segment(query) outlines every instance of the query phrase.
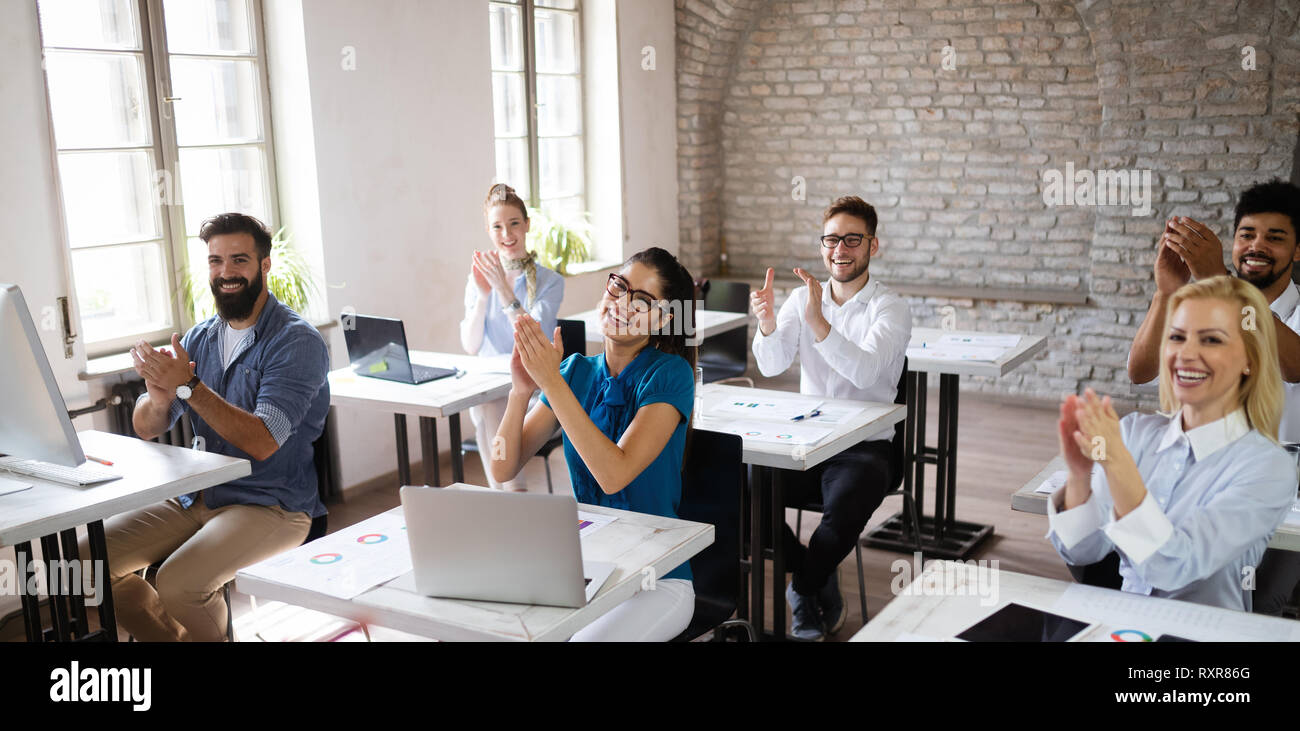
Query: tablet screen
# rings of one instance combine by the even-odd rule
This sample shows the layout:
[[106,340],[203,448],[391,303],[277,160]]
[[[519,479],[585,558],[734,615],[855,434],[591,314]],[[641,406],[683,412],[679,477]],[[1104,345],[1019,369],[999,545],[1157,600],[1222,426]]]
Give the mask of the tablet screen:
[[957,635],[958,639],[974,642],[1066,642],[1088,627],[1087,623],[1024,606],[1016,603],[1011,603]]

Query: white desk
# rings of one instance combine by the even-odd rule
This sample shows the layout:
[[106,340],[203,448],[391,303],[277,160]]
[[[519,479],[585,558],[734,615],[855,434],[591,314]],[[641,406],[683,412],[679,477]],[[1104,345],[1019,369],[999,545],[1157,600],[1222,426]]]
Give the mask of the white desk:
[[448,417],[454,482],[464,481],[461,447],[460,411],[507,396],[511,386],[508,356],[481,357],[458,354],[412,351],[409,355],[415,364],[458,369],[466,373],[461,376],[444,378],[418,385],[405,384],[355,374],[349,366],[328,373],[332,406],[347,406],[394,413],[399,479],[402,485],[412,484],[407,446],[406,415],[411,413],[419,418],[425,484],[436,485],[441,484],[435,418]]
[[[717,334],[747,326],[749,314],[707,309],[695,309],[695,338],[700,341]],[[593,309],[562,319],[572,319],[584,321],[587,342],[595,344],[603,343],[604,338],[597,310]]]
[[[818,465],[868,436],[906,419],[906,409],[903,405],[824,399],[837,406],[855,406],[864,409],[842,423],[834,425],[831,433],[811,446],[755,441],[742,435],[743,461],[751,466],[750,485],[750,606],[743,615],[761,629],[764,613],[765,573],[762,569],[762,521],[764,495],[771,493],[771,515],[773,530],[773,568],[775,579],[772,589],[773,626],[780,637],[784,637],[785,616],[783,543],[779,527],[785,523],[784,491],[779,470],[805,471]],[[694,429],[726,432],[721,426],[728,417],[710,416],[710,410],[720,402],[732,399],[750,401],[799,397],[797,393],[705,383],[700,392],[703,397],[703,416],[695,422]],[[818,425],[815,418],[804,423]]]
[[[1058,454],[1036,475],[1011,496],[1011,508],[1017,511],[1045,515],[1047,511],[1047,495],[1035,491],[1052,473],[1066,470],[1063,458]],[[1270,548],[1300,552],[1300,526],[1283,524],[1276,532],[1268,544]]]
[[[122,479],[87,487],[77,487],[6,473],[10,477],[34,484],[30,490],[0,496],[0,545],[13,545],[19,556],[19,578],[25,585],[30,567],[22,557],[31,557],[30,542],[40,538],[44,561],[76,557],[77,540],[74,528],[84,524],[88,527],[92,559],[104,559],[107,564],[102,521],[108,517],[234,480],[251,474],[250,462],[229,456],[148,442],[136,438],[85,430],[78,435],[84,452],[114,462],[112,469],[123,475]],[[79,601],[73,601],[71,625],[63,597],[51,581],[53,636],[64,640],[85,631],[85,616]],[[38,641],[43,636],[36,597],[23,595],[23,606],[29,641]],[[104,595],[99,609],[101,625],[108,640],[117,638],[110,586],[97,587]]]
[[[1038,335],[1020,335],[1016,345],[1006,350],[994,361],[955,360],[918,355],[915,349],[950,336],[996,337],[1010,334],[992,332],[948,331],[930,328],[913,328],[909,349],[906,382],[908,412],[904,472],[904,490],[912,493],[918,509],[926,555],[944,558],[964,558],[973,553],[979,544],[993,533],[993,526],[957,520],[955,514],[959,381],[960,376],[1001,377],[1046,350],[1046,337]],[[872,547],[907,553],[914,551],[914,543],[904,529],[904,516],[900,512],[868,533],[864,543]],[[933,448],[926,445],[926,419],[927,377],[930,373],[940,376],[938,444]],[[936,466],[934,510],[932,517],[924,514],[925,464]]]
[[1154,639],[1163,634],[1172,634],[1194,640],[1277,641],[1300,641],[1300,622],[1168,599],[1150,597],[1007,571],[988,571],[981,576],[973,567],[944,561],[934,561],[850,640],[856,642],[877,642],[927,638],[946,641],[986,617],[1010,601],[1099,625],[1082,636],[1081,641],[1114,641],[1110,634],[1118,629],[1138,630]]
[[[581,504],[579,510],[617,516],[616,520],[582,542],[583,559],[615,563],[615,570],[590,603],[578,609],[426,597],[409,589],[409,573],[367,591],[349,601],[302,588],[249,576],[242,571],[236,575],[236,586],[242,592],[435,639],[455,641],[563,641],[642,589],[645,567],[652,567],[654,576],[662,576],[713,543],[714,529],[712,525]],[[312,543],[297,549],[310,554]],[[402,515],[399,506],[388,513]]]

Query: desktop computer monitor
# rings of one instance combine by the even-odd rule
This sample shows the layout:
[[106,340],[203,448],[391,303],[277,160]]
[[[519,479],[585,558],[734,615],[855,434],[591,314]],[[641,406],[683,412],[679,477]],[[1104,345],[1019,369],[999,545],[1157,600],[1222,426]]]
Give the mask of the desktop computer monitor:
[[0,454],[72,467],[80,466],[86,459],[39,338],[29,310],[18,285],[0,283]]

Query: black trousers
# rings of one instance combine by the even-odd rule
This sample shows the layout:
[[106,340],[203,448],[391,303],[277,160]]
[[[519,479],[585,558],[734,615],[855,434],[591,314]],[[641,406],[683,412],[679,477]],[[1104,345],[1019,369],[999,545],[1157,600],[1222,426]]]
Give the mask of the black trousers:
[[1255,574],[1256,584],[1252,599],[1254,613],[1280,616],[1300,588],[1300,552],[1269,548],[1265,552]]
[[815,594],[854,547],[870,517],[882,501],[901,465],[893,465],[892,443],[886,439],[858,443],[807,472],[784,471],[781,475],[785,489],[785,506],[806,509],[810,505],[822,505],[821,520],[810,539],[805,548],[788,524],[783,523],[783,548],[795,591],[806,595]]

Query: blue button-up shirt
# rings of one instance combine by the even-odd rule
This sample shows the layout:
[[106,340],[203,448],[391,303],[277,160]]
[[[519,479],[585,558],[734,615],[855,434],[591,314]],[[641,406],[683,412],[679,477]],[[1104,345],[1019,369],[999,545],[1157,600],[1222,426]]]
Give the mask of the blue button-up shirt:
[[[565,280],[563,276],[541,265],[536,265],[536,294],[532,307],[526,309],[531,317],[537,321],[548,338],[552,335],[557,323],[557,314],[564,296]],[[482,343],[476,355],[491,356],[511,353],[514,340],[513,321],[502,309],[509,302],[502,302],[494,289],[489,291]],[[468,339],[468,330],[475,324],[470,319],[481,295],[471,274],[467,282],[464,300],[464,317],[460,325],[463,342]],[[527,277],[521,274],[514,279],[513,290],[521,305],[527,305]],[[506,272],[510,277],[514,272]]]
[[[174,425],[184,411],[189,413],[195,436],[206,451],[247,459],[253,463],[250,476],[204,490],[204,502],[210,509],[232,504],[277,505],[290,512],[306,512],[314,518],[327,513],[319,498],[312,444],[322,433],[331,398],[326,377],[330,363],[324,340],[312,325],[268,293],[268,298],[250,337],[245,339],[224,370],[221,355],[224,321],[217,315],[193,327],[181,341],[204,385],[235,407],[258,416],[280,447],[267,459],[259,462],[215,432],[188,403],[175,398],[169,407],[170,425]],[[179,498],[187,509],[200,493],[192,493]]]
[[1251,609],[1250,581],[1270,539],[1297,497],[1296,462],[1279,446],[1248,425],[1244,411],[1239,410],[1222,419],[1184,432],[1180,412],[1172,416],[1132,413],[1121,419],[1122,441],[1133,457],[1148,494],[1139,506],[1116,520],[1107,479],[1099,464],[1093,468],[1090,500],[1072,509],[1063,511],[1065,487],[1059,489],[1048,498],[1049,539],[1066,562],[1075,565],[1098,562],[1112,550],[1119,550],[1123,590],[1246,611]]

